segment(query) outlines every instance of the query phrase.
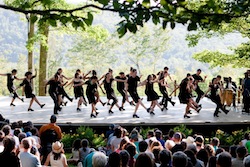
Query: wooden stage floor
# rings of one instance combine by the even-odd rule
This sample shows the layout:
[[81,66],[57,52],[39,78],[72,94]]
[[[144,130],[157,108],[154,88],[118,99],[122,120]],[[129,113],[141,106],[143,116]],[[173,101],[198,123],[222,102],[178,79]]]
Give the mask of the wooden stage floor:
[[[214,118],[213,114],[215,106],[210,100],[206,98],[202,99],[201,103],[203,108],[199,114],[193,111],[190,119],[184,119],[183,114],[185,109],[185,105],[179,103],[179,101],[177,98],[173,98],[176,103],[176,106],[169,105],[169,110],[163,112],[157,108],[155,110],[156,115],[150,116],[141,106],[138,111],[139,118],[131,118],[134,110],[134,106],[130,106],[129,104],[125,104],[125,111],[119,111],[118,108],[114,107],[114,114],[108,114],[108,106],[104,106],[104,107],[100,104],[97,105],[98,111],[100,113],[97,118],[90,118],[90,106],[82,106],[82,111],[78,112],[76,110],[77,101],[69,102],[58,115],[58,123],[61,124],[85,125],[92,126],[103,126],[111,123],[125,125],[137,125],[141,124],[148,125],[165,125],[170,124],[174,125],[183,124],[195,124],[199,125],[206,124],[226,124],[230,125],[235,124],[250,124],[250,115],[242,114],[241,111],[242,105],[237,106],[236,111],[232,109],[227,115],[220,113],[218,118]],[[14,101],[15,107],[10,107],[10,103],[11,97],[0,97],[0,112],[4,117],[8,119],[12,122],[21,120],[26,121],[31,121],[36,124],[41,124],[49,122],[50,115],[53,114],[53,103],[50,97],[38,97],[39,101],[46,104],[42,110],[35,102],[33,105],[33,109],[36,110],[32,112],[27,110],[29,102],[29,99],[25,99],[24,103],[19,100]],[[146,100],[145,96],[143,101],[146,106],[151,105]],[[119,97],[119,102],[121,102],[121,98]],[[101,98],[105,101],[106,101],[106,98]]]

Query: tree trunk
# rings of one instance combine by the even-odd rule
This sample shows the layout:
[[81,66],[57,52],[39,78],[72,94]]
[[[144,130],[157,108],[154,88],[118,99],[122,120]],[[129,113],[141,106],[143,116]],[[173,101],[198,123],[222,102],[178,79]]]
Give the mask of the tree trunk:
[[40,27],[41,31],[41,32],[46,38],[45,44],[44,41],[41,41],[40,46],[40,54],[39,71],[39,96],[45,96],[45,84],[44,84],[46,79],[47,69],[47,64],[48,48],[48,43],[49,29],[49,25],[45,23]]
[[[29,50],[31,51],[28,51],[28,71],[31,71],[32,73],[33,69],[33,50]],[[30,21],[29,23],[29,27],[28,40],[29,40],[34,36],[35,24]]]

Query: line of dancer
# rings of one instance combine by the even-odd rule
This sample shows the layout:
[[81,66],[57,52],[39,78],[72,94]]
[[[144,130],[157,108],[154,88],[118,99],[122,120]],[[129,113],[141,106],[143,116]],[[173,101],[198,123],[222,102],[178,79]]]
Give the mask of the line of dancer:
[[[115,105],[119,111],[126,111],[124,106],[126,102],[135,107],[132,117],[135,118],[140,118],[137,114],[138,109],[141,105],[151,116],[155,115],[155,107],[158,107],[161,111],[168,110],[168,103],[171,103],[174,107],[176,102],[172,100],[171,95],[178,89],[180,89],[178,97],[181,104],[186,104],[186,110],[185,108],[184,118],[190,118],[191,110],[192,109],[199,113],[203,106],[199,103],[202,98],[208,97],[217,105],[214,113],[214,117],[218,117],[221,109],[226,114],[229,112],[222,103],[218,91],[224,88],[221,82],[221,76],[215,77],[209,85],[209,89],[204,93],[199,86],[199,82],[205,82],[207,77],[205,75],[204,79],[200,76],[201,72],[201,68],[197,70],[196,74],[187,74],[187,75],[169,96],[167,89],[169,86],[167,81],[168,77],[172,82],[172,79],[168,71],[168,67],[164,67],[164,69],[156,74],[149,74],[145,80],[141,81],[141,76],[138,77],[137,70],[131,67],[130,72],[126,76],[124,72],[120,72],[118,76],[113,77],[113,70],[109,68],[107,73],[98,78],[95,70],[90,71],[85,74],[79,69],[76,70],[74,77],[66,77],[63,73],[62,68],[59,68],[54,75],[45,84],[45,91],[47,94],[47,86],[49,86],[49,90],[48,92],[54,103],[54,114],[58,114],[58,111],[61,111],[63,106],[66,106],[68,101],[63,101],[65,96],[71,103],[73,100],[66,92],[64,88],[68,86],[73,89],[75,99],[78,99],[76,111],[81,111],[81,106],[89,103],[91,106],[90,118],[96,118],[100,112],[97,112],[96,104],[100,102],[104,107],[107,103],[100,100],[99,89],[106,95],[109,104],[110,99],[112,102],[109,107],[108,111],[109,115],[114,113],[113,109]],[[41,104],[33,93],[33,79],[36,77],[37,69],[34,76],[31,72],[25,72],[25,78],[16,78],[17,70],[13,69],[10,73],[4,74],[0,74],[0,76],[7,76],[7,87],[10,93],[13,94],[10,106],[15,106],[14,101],[17,98],[24,102],[24,99],[19,97],[16,90],[24,86],[24,90],[26,98],[31,98],[29,108],[28,106],[28,111],[33,111],[32,106],[34,100],[42,109],[46,104]],[[145,93],[147,97],[147,101],[151,102],[149,107],[146,107],[139,95],[137,89],[139,86],[145,86]],[[119,105],[113,86],[114,80],[117,84],[117,89],[123,98]],[[22,82],[16,89],[14,86],[13,80],[22,80]],[[158,84],[159,90],[162,95],[158,95],[154,88],[154,84]],[[193,92],[197,92],[197,98],[194,100]],[[158,99],[162,96],[162,100],[158,103]],[[86,84],[86,92],[84,92],[84,87]],[[133,100],[129,100],[129,95],[130,97]],[[211,92],[209,96],[207,94]],[[85,97],[86,93],[87,100]]]

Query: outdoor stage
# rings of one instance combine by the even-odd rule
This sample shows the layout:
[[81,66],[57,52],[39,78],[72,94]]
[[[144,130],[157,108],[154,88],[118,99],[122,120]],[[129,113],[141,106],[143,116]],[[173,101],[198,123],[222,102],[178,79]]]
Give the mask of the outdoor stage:
[[[210,100],[206,98],[202,99],[201,103],[203,108],[199,114],[193,111],[190,119],[184,119],[183,116],[185,108],[185,105],[179,103],[179,99],[173,98],[176,103],[175,107],[169,104],[169,110],[163,112],[158,108],[155,109],[155,116],[150,116],[141,106],[138,111],[139,118],[131,118],[134,110],[134,106],[130,106],[129,104],[125,104],[125,111],[119,111],[117,107],[113,107],[114,114],[108,114],[108,106],[103,106],[98,102],[97,108],[100,113],[97,118],[90,118],[90,106],[82,106],[82,111],[78,112],[76,110],[77,100],[68,103],[58,115],[58,124],[65,125],[72,125],[76,126],[80,125],[91,126],[106,126],[112,123],[116,124],[120,124],[125,126],[142,125],[154,126],[175,125],[183,124],[190,125],[224,125],[243,124],[248,125],[250,122],[250,115],[244,114],[241,113],[241,105],[238,106],[236,111],[232,110],[226,116],[224,113],[220,113],[218,118],[214,118],[213,114],[215,106]],[[31,121],[36,124],[39,125],[49,122],[49,118],[53,112],[53,103],[50,97],[38,97],[39,101],[46,104],[42,110],[35,102],[32,107],[35,111],[32,112],[27,110],[29,103],[29,99],[25,99],[24,103],[17,99],[14,103],[17,107],[10,107],[10,103],[11,97],[0,97],[0,112],[4,117],[12,122],[21,120],[26,121]],[[150,104],[146,101],[146,97],[144,97],[143,103],[148,107]],[[106,101],[106,98],[101,98],[105,101]],[[119,102],[121,102],[120,97],[119,98]]]

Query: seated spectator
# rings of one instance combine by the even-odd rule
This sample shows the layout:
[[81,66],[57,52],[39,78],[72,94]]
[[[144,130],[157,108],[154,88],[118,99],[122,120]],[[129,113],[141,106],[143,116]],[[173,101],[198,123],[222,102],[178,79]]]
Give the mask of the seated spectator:
[[124,150],[124,146],[129,142],[127,140],[123,138],[120,143],[119,146],[119,148],[114,152],[120,153],[120,151]]
[[23,150],[24,151],[20,153],[20,161],[22,166],[25,167],[41,167],[41,164],[39,159],[34,155],[30,153],[30,151],[32,147],[31,139],[30,141],[28,138],[24,138],[21,142],[21,147]]
[[150,144],[149,143],[150,138],[155,137],[155,134],[153,130],[149,130],[147,133],[147,139],[144,140],[148,143],[146,144]]
[[163,140],[162,131],[158,130],[155,131],[155,136],[157,140],[161,143],[162,147],[165,147],[165,141]]
[[197,151],[196,158],[200,160],[205,164],[203,165],[206,167],[207,166],[209,158],[207,151],[205,149],[201,149],[198,153]]
[[81,142],[81,148],[79,150],[79,158],[80,162],[82,162],[83,163],[85,159],[86,156],[90,153],[89,142],[87,139],[83,139]]
[[145,153],[141,153],[139,154],[134,167],[154,167],[154,164],[151,158]]
[[42,160],[42,164],[44,164],[47,158],[47,156],[52,150],[52,144],[53,142],[61,140],[62,136],[61,128],[60,127],[56,125],[57,117],[54,115],[53,114],[50,118],[50,123],[42,126],[39,131],[40,136],[41,140],[41,145],[42,149],[41,152]]
[[158,167],[171,167],[172,154],[171,153],[169,150],[161,150],[159,154],[159,155],[160,166]]
[[236,150],[237,157],[236,158],[232,160],[232,167],[244,167],[243,162],[243,160],[247,153],[247,148],[246,150],[245,146],[239,146]]
[[128,152],[126,150],[122,150],[119,155],[120,155],[120,161],[121,167],[130,167],[128,166],[129,164],[130,156]]
[[221,152],[223,153],[218,154],[216,161],[217,167],[231,167],[232,165],[231,158],[232,158],[230,154],[226,152]]
[[3,131],[0,131],[0,153],[2,153],[4,149],[4,148],[3,142],[5,135]]
[[173,140],[167,140],[165,143],[165,148],[170,151],[175,145],[175,144]]
[[91,148],[90,151],[90,152],[85,158],[83,164],[84,167],[92,167],[93,166],[92,161],[93,156],[96,151],[96,150]]
[[127,144],[125,148],[128,152],[130,156],[129,165],[127,166],[131,167],[134,167],[135,162],[135,158],[134,157],[136,154],[136,148],[134,144],[130,143],[128,144]]
[[81,147],[81,141],[80,139],[76,139],[73,143],[72,148],[71,152],[72,150],[72,155],[70,159],[68,159],[68,163],[70,164],[77,165],[77,164],[79,160],[79,154],[80,154],[79,150]]
[[44,165],[47,166],[49,166],[50,163],[50,166],[55,167],[68,167],[66,156],[65,156],[63,148],[63,143],[62,143],[58,141],[56,141],[56,142],[52,144],[52,151],[47,157],[46,161]]
[[19,144],[19,142],[18,137],[12,135],[11,132],[11,127],[8,125],[4,125],[2,129],[3,133],[4,131],[5,136],[12,137],[13,137],[13,138],[15,141],[15,147],[18,148]]
[[110,154],[109,157],[108,163],[106,167],[120,167],[120,155],[118,153],[114,152]]
[[111,149],[113,152],[119,148],[119,145],[122,139],[122,132],[121,128],[116,128],[114,132],[114,137],[111,141],[110,143],[111,147]]
[[195,139],[195,142],[196,146],[198,152],[199,150],[204,148],[204,140],[203,136],[199,135],[197,135]]
[[241,140],[240,145],[242,146],[246,146],[246,143],[249,139],[249,133],[248,132],[244,134],[244,138],[245,139]]
[[214,137],[211,141],[211,143],[210,144],[214,147],[215,153],[219,147],[220,143],[220,140],[216,137]]
[[238,146],[234,145],[232,146],[230,146],[229,148],[229,152],[231,155],[233,160],[234,159],[237,157],[236,152],[236,150]]
[[4,167],[20,167],[20,165],[18,157],[16,156],[14,151],[15,147],[15,140],[13,138],[9,137],[5,137],[3,141],[4,149],[2,153],[0,153],[0,165]]
[[95,152],[92,158],[92,163],[93,167],[105,167],[107,163],[107,158],[105,154],[101,152]]
[[248,155],[248,156],[244,158],[243,163],[244,167],[250,167],[250,155]]
[[188,163],[188,158],[186,154],[180,151],[177,151],[179,152],[175,152],[173,155],[172,167],[173,166],[174,167],[186,167]]

